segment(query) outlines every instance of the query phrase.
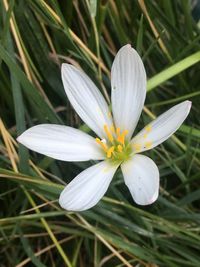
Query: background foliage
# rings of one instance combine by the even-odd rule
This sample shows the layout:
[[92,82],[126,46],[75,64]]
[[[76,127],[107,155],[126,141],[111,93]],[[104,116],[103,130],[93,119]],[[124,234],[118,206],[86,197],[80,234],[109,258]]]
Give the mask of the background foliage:
[[[199,145],[200,91],[199,64],[200,56],[199,33],[200,27],[198,23],[200,11],[198,1],[180,0],[140,1],[104,0],[99,1],[57,0],[0,0],[0,128],[0,197],[1,205],[0,216],[0,266],[39,266],[66,266],[70,267],[81,266],[147,266],[162,266],[173,267],[182,266],[199,267],[200,257],[199,213],[200,185],[200,152]],[[70,125],[88,131],[69,104],[64,92],[60,74],[61,62],[68,62],[80,67],[89,75],[108,100],[110,93],[110,69],[114,56],[119,48],[126,43],[131,43],[142,56],[148,75],[148,92],[145,107],[137,131],[147,122],[173,105],[187,99],[192,100],[193,106],[189,116],[175,136],[147,154],[156,162],[159,167],[161,178],[160,197],[156,203],[147,207],[138,206],[133,202],[120,173],[116,175],[104,199],[94,208],[86,212],[72,213],[61,210],[57,201],[59,195],[64,185],[91,163],[70,163],[57,161],[27,150],[16,143],[15,138],[27,128],[40,123],[54,123]]]

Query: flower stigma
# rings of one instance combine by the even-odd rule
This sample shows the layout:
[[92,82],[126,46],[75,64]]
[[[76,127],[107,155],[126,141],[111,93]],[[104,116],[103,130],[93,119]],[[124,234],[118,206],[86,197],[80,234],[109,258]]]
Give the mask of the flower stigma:
[[120,127],[116,128],[112,125],[110,128],[106,125],[104,125],[104,130],[106,134],[107,138],[107,142],[105,139],[100,140],[99,138],[96,138],[96,142],[100,145],[106,155],[107,159],[112,160],[112,162],[117,163],[122,162],[126,160],[130,157],[132,153],[132,149],[130,144],[126,139],[127,133],[128,135],[128,130],[121,131]]

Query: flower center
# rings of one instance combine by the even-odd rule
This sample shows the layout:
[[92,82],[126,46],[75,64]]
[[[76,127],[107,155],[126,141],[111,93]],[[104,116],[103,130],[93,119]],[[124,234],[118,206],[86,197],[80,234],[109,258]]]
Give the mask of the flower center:
[[110,128],[106,125],[104,125],[104,130],[106,134],[108,140],[107,141],[104,139],[100,140],[99,138],[96,138],[96,141],[101,147],[105,153],[107,158],[112,160],[113,161],[121,162],[129,158],[129,157],[132,152],[131,146],[130,145],[126,140],[125,138],[128,133],[128,130],[121,131],[121,129],[120,128],[116,128],[113,126],[110,127]]

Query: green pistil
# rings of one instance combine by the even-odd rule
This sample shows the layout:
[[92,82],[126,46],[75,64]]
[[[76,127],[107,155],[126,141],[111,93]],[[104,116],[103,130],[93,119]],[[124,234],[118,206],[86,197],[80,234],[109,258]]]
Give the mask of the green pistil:
[[123,147],[121,152],[118,151],[118,147],[119,143],[117,141],[115,145],[114,143],[114,148],[115,146],[114,152],[109,160],[113,162],[114,164],[121,163],[129,159],[131,154],[132,154],[132,150],[130,144],[126,144],[121,147]]

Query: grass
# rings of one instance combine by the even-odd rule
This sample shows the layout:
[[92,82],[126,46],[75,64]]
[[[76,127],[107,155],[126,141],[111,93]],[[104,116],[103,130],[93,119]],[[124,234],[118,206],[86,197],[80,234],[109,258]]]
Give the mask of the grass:
[[[85,1],[30,0],[26,1],[2,0],[0,4],[0,118],[0,179],[1,187],[0,196],[1,202],[0,235],[0,266],[12,267],[33,266],[66,266],[70,267],[131,266],[199,267],[200,255],[199,201],[200,197],[200,138],[199,117],[200,91],[199,64],[200,58],[198,4],[192,8],[189,0],[133,1],[111,0],[107,1],[83,0]],[[138,206],[133,202],[120,173],[116,175],[106,195],[98,205],[86,212],[74,213],[61,210],[57,202],[59,195],[65,184],[72,180],[76,175],[92,163],[70,163],[57,161],[27,150],[16,142],[16,137],[27,128],[40,123],[53,123],[69,125],[89,131],[74,112],[65,96],[60,74],[60,67],[62,62],[72,63],[82,68],[98,86],[108,101],[110,96],[110,70],[114,56],[119,48],[126,43],[131,43],[138,51],[142,57],[146,68],[148,79],[146,106],[140,120],[137,130],[142,128],[144,124],[173,105],[187,99],[193,101],[192,109],[186,121],[172,138],[152,151],[146,153],[158,164],[161,178],[160,195],[156,203],[147,207]]]

